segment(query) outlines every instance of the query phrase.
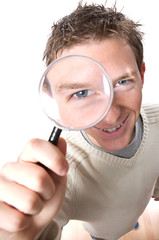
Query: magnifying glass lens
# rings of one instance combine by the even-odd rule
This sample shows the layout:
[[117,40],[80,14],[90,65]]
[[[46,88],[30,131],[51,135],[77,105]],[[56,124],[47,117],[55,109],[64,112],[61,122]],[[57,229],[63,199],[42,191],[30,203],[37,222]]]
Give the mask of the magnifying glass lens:
[[73,130],[79,130],[88,128],[98,123],[107,113],[110,107],[112,101],[113,95],[113,90],[111,81],[107,73],[101,65],[92,59],[84,56],[72,55],[57,60],[50,65],[44,73],[40,83],[40,94],[44,111],[50,119],[54,121],[55,125],[62,129]]

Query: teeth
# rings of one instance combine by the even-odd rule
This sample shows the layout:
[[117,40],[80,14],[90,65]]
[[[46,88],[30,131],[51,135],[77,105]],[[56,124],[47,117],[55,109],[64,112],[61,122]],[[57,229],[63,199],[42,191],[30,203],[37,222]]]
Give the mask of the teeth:
[[123,125],[123,121],[122,123],[115,127],[110,129],[106,129],[100,128],[101,131],[112,132],[114,132],[115,131]]

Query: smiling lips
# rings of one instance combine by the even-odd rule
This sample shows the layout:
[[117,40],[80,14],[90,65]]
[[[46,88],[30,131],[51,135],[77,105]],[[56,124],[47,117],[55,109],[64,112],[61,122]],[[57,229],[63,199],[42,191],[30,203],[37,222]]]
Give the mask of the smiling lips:
[[121,127],[121,125],[122,127],[124,123],[123,122],[121,123],[115,127],[108,129],[99,128],[101,129],[99,130],[106,132],[110,132],[110,133],[115,131]]

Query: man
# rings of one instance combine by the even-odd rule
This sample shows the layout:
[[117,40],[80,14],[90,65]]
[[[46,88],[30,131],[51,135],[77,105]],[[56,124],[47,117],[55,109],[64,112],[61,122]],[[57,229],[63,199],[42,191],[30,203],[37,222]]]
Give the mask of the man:
[[[159,152],[158,148],[159,136],[159,105],[149,105],[141,108],[142,96],[142,90],[144,79],[145,65],[143,61],[143,55],[142,34],[139,30],[140,25],[126,18],[121,12],[117,12],[115,7],[107,9],[103,6],[91,4],[93,5],[79,5],[77,9],[54,25],[44,53],[47,65],[57,58],[74,54],[84,55],[92,58],[99,62],[108,72],[112,80],[114,88],[114,97],[112,105],[106,117],[95,126],[87,130],[80,132],[63,133],[63,138],[59,139],[57,147],[46,141],[38,139],[34,139],[28,142],[16,163],[8,163],[2,168],[0,176],[0,218],[0,239],[22,240],[39,239],[55,240],[60,239],[60,229],[71,219],[82,220],[85,228],[90,234],[93,239],[115,240],[132,229],[147,205],[153,193],[155,198],[159,197],[159,188],[156,182],[159,175]],[[37,164],[39,162],[47,167],[48,171]],[[67,154],[66,151],[66,141],[67,143]],[[154,192],[155,183],[156,187]]]

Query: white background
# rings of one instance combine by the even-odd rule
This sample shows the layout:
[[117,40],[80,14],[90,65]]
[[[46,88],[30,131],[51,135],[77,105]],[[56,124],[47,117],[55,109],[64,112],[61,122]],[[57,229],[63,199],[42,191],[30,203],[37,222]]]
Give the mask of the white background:
[[[22,149],[26,141],[33,137],[38,137],[47,139],[49,135],[53,124],[44,115],[40,108],[38,98],[38,83],[45,66],[42,60],[43,53],[48,36],[49,36],[52,23],[70,12],[76,8],[78,0],[29,0],[25,1],[17,0],[6,0],[0,2],[0,165],[7,161],[15,161]],[[158,25],[159,21],[158,4],[157,0],[148,1],[142,0],[117,0],[117,4],[118,10],[122,10],[127,15],[135,21],[140,21],[143,25],[142,31],[146,33],[144,40],[146,71],[145,78],[144,95],[143,102],[159,102],[158,90],[159,84],[159,80],[158,71],[159,67],[158,62],[159,44],[159,30]],[[107,0],[107,6],[112,6],[116,0]],[[86,2],[105,3],[105,0],[99,0],[89,1]]]

